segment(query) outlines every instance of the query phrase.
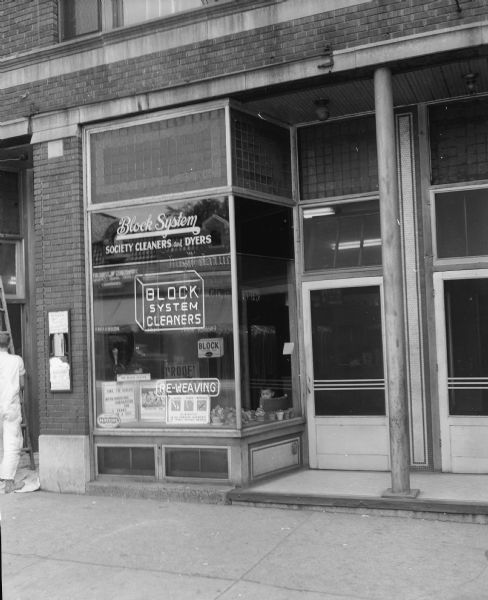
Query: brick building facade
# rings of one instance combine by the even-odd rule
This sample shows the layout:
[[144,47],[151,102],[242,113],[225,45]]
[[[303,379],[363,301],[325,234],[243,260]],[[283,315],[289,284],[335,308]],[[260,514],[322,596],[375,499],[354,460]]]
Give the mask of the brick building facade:
[[341,0],[228,0],[137,3],[129,0],[23,0],[0,5],[0,98],[1,262],[17,346],[29,369],[29,419],[39,447],[41,485],[47,490],[84,491],[89,482],[106,477],[141,477],[151,481],[227,481],[239,485],[301,465],[324,469],[391,470],[394,493],[407,493],[409,469],[486,473],[488,458],[483,441],[488,423],[488,378],[483,349],[488,332],[483,299],[487,295],[488,253],[483,234],[488,196],[488,93],[486,3],[482,0],[425,1]]

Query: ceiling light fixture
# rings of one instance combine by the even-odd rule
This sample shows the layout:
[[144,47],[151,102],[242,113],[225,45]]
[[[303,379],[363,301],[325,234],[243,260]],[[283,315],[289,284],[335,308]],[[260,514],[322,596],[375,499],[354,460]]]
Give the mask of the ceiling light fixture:
[[29,157],[26,153],[22,153],[21,155],[4,158],[0,158],[0,162],[4,162],[23,161],[27,161]]
[[477,93],[477,87],[478,73],[474,73],[470,72],[463,76],[469,95],[473,95]]
[[335,210],[334,207],[318,207],[320,208],[309,209],[305,209],[303,215],[304,218],[307,219],[320,216],[330,216],[335,214]]
[[317,117],[320,121],[326,121],[330,115],[328,107],[329,102],[329,98],[320,98],[314,101],[315,108],[315,112]]

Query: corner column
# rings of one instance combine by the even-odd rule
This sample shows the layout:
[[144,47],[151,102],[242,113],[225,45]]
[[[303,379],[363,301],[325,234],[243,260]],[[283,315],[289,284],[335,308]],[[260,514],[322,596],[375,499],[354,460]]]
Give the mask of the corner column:
[[386,378],[386,387],[389,409],[390,452],[391,460],[391,477],[392,487],[385,491],[383,496],[400,496],[417,497],[418,490],[410,490],[410,456],[408,422],[408,394],[406,378],[406,369],[407,365],[403,278],[401,228],[397,166],[395,130],[391,71],[385,67],[379,67],[374,74],[375,105],[381,228],[385,322],[386,358],[387,371]]

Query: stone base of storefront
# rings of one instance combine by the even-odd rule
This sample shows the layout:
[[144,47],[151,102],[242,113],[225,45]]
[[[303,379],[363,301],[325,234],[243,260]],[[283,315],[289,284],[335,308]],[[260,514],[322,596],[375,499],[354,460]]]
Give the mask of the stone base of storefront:
[[87,494],[96,496],[151,499],[166,502],[170,501],[183,502],[193,502],[205,504],[229,504],[228,495],[236,487],[227,484],[183,483],[152,482],[130,481],[126,479],[119,481],[102,478],[88,483],[86,489]]
[[88,436],[48,435],[39,435],[39,475],[41,490],[65,493],[86,493],[86,483],[90,480],[90,445]]

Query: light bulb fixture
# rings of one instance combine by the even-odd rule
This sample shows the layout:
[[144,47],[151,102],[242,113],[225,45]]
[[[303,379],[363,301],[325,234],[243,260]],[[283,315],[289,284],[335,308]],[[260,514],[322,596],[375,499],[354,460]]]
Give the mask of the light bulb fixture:
[[326,121],[329,117],[330,113],[328,108],[329,100],[328,98],[320,98],[314,101],[315,108],[315,112],[317,117],[320,121]]
[[478,73],[474,73],[470,72],[463,76],[469,95],[473,95],[477,93],[477,87]]
[[304,219],[308,219],[316,217],[324,216],[328,216],[335,215],[335,207],[317,207],[319,208],[305,209],[303,215]]
[[23,153],[19,155],[0,159],[0,162],[6,162],[23,161],[27,161],[29,156],[25,153]]

